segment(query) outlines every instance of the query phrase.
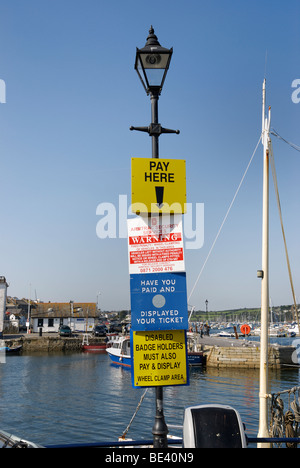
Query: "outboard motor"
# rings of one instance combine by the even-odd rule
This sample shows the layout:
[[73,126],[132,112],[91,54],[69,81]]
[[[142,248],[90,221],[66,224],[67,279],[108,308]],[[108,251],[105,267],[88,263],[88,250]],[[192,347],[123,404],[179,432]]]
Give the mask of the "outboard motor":
[[202,405],[198,406],[189,407],[185,409],[183,431],[183,446],[186,448],[247,448],[247,443],[244,427],[239,414],[235,409],[229,406],[221,405]]

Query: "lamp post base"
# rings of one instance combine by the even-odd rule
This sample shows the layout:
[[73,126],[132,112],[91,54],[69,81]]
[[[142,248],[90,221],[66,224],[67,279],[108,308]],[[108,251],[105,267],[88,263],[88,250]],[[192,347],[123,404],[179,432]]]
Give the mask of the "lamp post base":
[[168,428],[165,422],[163,410],[163,387],[156,387],[156,413],[154,425],[152,430],[153,438],[153,444],[154,448],[167,448],[168,444],[167,440]]

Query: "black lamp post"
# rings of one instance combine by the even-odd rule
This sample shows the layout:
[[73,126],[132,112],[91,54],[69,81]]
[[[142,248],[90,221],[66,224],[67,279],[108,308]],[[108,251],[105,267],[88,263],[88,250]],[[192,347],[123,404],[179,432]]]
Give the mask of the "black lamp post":
[[[173,49],[167,49],[162,47],[158,41],[157,37],[154,33],[153,27],[151,26],[145,47],[136,51],[135,70],[137,71],[147,95],[150,95],[151,103],[151,109],[152,123],[147,127],[135,127],[131,126],[129,130],[136,130],[146,132],[152,137],[152,158],[159,158],[159,136],[163,133],[173,133],[180,134],[179,130],[174,130],[163,128],[158,121],[158,100],[162,90],[173,52]],[[152,430],[153,438],[153,444],[154,448],[166,448],[168,445],[167,440],[168,428],[165,422],[163,408],[163,387],[156,387],[156,413],[154,425]]]
[[180,134],[179,130],[173,130],[162,127],[158,121],[158,100],[162,90],[172,56],[173,49],[167,49],[161,46],[155,34],[152,26],[151,26],[145,47],[136,51],[135,69],[137,72],[147,94],[150,95],[151,103],[151,107],[152,123],[147,127],[135,127],[131,126],[129,130],[136,130],[146,132],[152,137],[152,158],[159,158],[159,151],[158,138],[163,133],[173,133]]

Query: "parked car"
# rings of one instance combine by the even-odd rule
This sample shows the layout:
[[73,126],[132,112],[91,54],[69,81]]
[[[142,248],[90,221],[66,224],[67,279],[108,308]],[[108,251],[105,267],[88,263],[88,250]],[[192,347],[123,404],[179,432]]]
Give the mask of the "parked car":
[[66,325],[62,325],[59,329],[59,332],[60,336],[64,337],[68,336],[70,337],[72,336],[72,332],[70,327]]
[[98,325],[96,326],[95,326],[92,332],[93,335],[96,336],[106,336],[107,330],[106,326],[104,325]]
[[120,332],[121,334],[122,330],[122,326],[121,323],[115,321],[111,321],[109,327],[109,331],[110,333],[115,332]]

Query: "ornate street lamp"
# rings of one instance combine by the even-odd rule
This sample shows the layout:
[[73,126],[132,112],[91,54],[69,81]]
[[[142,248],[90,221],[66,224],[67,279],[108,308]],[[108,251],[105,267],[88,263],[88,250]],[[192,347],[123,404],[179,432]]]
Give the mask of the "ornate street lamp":
[[162,90],[173,52],[173,49],[167,49],[161,46],[155,34],[152,26],[151,26],[145,47],[136,51],[135,68],[146,92],[150,96],[151,102],[151,107],[152,123],[147,127],[135,127],[131,126],[129,130],[136,130],[146,132],[152,137],[152,158],[159,158],[159,151],[158,138],[163,133],[173,133],[180,134],[179,130],[173,130],[162,127],[158,121],[158,100]]
[[162,47],[158,41],[157,37],[154,33],[153,27],[151,26],[145,47],[141,49],[137,49],[136,53],[135,68],[148,95],[152,93],[160,95],[164,83],[171,59],[173,51],[173,48],[169,49]]

